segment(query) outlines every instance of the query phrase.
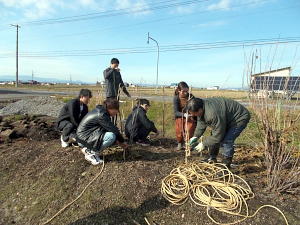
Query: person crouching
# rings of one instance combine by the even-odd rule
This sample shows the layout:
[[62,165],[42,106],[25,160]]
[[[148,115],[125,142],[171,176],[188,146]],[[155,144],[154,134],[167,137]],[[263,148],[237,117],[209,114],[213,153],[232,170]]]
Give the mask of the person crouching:
[[148,119],[146,114],[150,105],[148,100],[146,99],[140,99],[134,107],[132,112],[126,120],[125,131],[126,136],[131,140],[135,141],[137,145],[138,144],[144,146],[149,146],[151,145],[145,141],[147,137],[151,131],[159,135],[159,132],[155,126],[153,122]]
[[77,141],[85,147],[81,150],[85,155],[85,159],[90,162],[94,165],[100,165],[103,161],[98,154],[106,148],[115,143],[125,149],[127,148],[127,144],[124,139],[118,128],[112,123],[110,117],[114,117],[118,113],[119,107],[119,101],[116,99],[106,99],[103,103],[103,105],[97,105],[96,108],[89,112],[84,118],[79,125],[76,133],[77,135]]

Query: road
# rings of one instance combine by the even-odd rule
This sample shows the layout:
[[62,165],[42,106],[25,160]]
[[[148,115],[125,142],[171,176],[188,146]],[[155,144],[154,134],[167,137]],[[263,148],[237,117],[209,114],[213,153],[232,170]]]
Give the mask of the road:
[[[56,91],[47,91],[29,90],[25,90],[5,89],[0,89],[0,101],[10,100],[17,99],[21,99],[33,97],[42,96],[64,95],[72,95],[77,96],[78,94],[78,92],[74,92]],[[148,96],[143,96],[143,98],[146,98],[150,100],[163,101],[163,97],[161,96],[154,96],[150,95]],[[173,97],[174,96],[165,96],[165,101],[172,101]],[[133,95],[132,94],[132,99],[135,99],[139,96]],[[105,93],[102,94],[105,95]]]
[[[70,95],[77,96],[79,92],[74,92],[54,91],[47,91],[27,90],[6,89],[0,89],[0,102],[16,99],[21,99],[40,96],[44,96],[63,95]],[[162,101],[164,100],[170,104],[171,101],[172,103],[173,97],[174,96],[165,96],[163,99],[163,96],[158,96],[149,95],[145,96],[141,96],[147,99],[149,100]],[[294,101],[293,100],[292,105],[288,105],[282,104],[282,108],[288,108],[292,109],[293,108],[300,109],[300,105],[299,105],[298,101],[296,106]],[[242,101],[238,101],[242,104],[247,107],[250,107],[250,103],[247,99]],[[140,96],[132,95],[132,99],[135,99]],[[274,104],[269,104],[269,107],[274,107]],[[103,95],[105,95],[104,92]]]

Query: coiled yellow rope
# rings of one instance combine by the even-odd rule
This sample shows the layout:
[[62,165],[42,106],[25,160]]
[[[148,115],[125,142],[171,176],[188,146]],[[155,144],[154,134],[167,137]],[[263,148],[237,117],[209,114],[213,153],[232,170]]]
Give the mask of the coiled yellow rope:
[[[246,201],[254,197],[254,194],[246,181],[239,176],[235,175],[222,164],[197,163],[193,162],[193,163],[184,164],[172,170],[171,173],[162,180],[162,184],[161,191],[163,195],[167,200],[176,205],[182,205],[188,200],[188,196],[197,205],[206,207],[207,211],[207,215],[215,224],[223,224],[225,223],[218,222],[210,216],[209,211],[212,209],[242,218],[237,221],[232,222],[229,224],[236,224],[248,218],[253,217],[257,214],[259,210],[265,207],[270,207],[275,209],[280,212],[287,224],[289,223],[283,213],[277,208],[271,205],[265,205],[260,207],[253,215],[249,215],[249,210]],[[216,177],[217,174],[223,174],[222,176]]]

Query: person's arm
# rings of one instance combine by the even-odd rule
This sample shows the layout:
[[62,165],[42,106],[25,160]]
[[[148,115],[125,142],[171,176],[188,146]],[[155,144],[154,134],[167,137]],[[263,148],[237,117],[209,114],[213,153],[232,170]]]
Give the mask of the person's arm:
[[69,113],[70,121],[74,126],[78,127],[79,123],[80,123],[79,119],[80,111],[80,106],[77,101],[73,101],[71,104],[71,101],[68,105],[68,109]]
[[110,118],[107,114],[103,114],[100,118],[98,122],[100,126],[106,130],[106,131],[114,133],[116,135],[116,139],[121,143],[125,142],[124,141],[124,139],[118,128],[111,122]]
[[183,114],[180,110],[179,112],[179,107],[180,101],[178,95],[176,96],[174,96],[173,101],[173,108],[175,116],[176,117],[182,117],[183,115]]
[[131,97],[131,96],[127,90],[122,79],[121,73],[120,75],[120,83],[121,85],[120,86],[125,94],[129,97]]
[[226,123],[223,118],[217,115],[214,118],[213,116],[211,123],[210,121],[210,125],[212,128],[212,135],[207,139],[203,142],[203,144],[205,147],[209,147],[213,146],[217,144],[220,144],[226,132]]
[[80,121],[79,124],[81,121],[88,112],[88,106],[84,104],[83,107],[83,109],[80,116]]
[[105,69],[103,73],[104,77],[104,79],[107,79],[111,77],[113,73],[114,69],[115,68],[108,67],[110,68]]
[[197,125],[195,129],[194,135],[192,135],[198,139],[202,136],[205,131],[207,126],[205,122],[200,120],[198,116],[197,119]]
[[138,118],[141,123],[142,123],[145,128],[155,133],[157,133],[157,129],[152,121],[150,121],[147,117],[146,113],[143,111],[141,110],[143,109],[138,109],[142,111],[138,112]]

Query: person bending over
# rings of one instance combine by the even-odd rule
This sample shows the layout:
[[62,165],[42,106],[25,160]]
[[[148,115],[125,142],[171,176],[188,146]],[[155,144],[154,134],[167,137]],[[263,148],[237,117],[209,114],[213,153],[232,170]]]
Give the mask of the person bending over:
[[103,105],[97,105],[96,108],[89,112],[80,123],[76,133],[77,135],[77,141],[85,147],[81,150],[85,155],[85,159],[90,162],[94,165],[100,165],[103,161],[98,154],[106,148],[115,143],[125,149],[127,148],[127,144],[124,139],[118,128],[111,122],[110,117],[114,116],[118,113],[119,107],[119,101],[116,99],[106,99],[103,103]]
[[157,134],[158,136],[159,132],[153,122],[149,120],[146,114],[150,105],[148,100],[146,99],[140,99],[134,107],[132,112],[129,116],[126,121],[125,128],[125,133],[127,137],[131,140],[135,141],[137,145],[138,144],[145,146],[149,146],[151,145],[145,141],[147,137],[151,131]]
[[66,103],[62,108],[59,115],[57,120],[56,121],[56,128],[60,131],[62,131],[61,140],[61,144],[64,148],[69,146],[71,144],[68,142],[73,142],[76,137],[75,132],[74,132],[78,126],[81,121],[88,112],[88,108],[87,104],[88,104],[90,99],[92,96],[92,92],[88,89],[81,89],[79,95],[79,97],[71,100]]
[[222,163],[230,169],[230,165],[232,161],[234,153],[234,141],[247,126],[250,119],[250,113],[244,106],[233,100],[221,98],[209,98],[205,99],[195,98],[188,101],[187,108],[192,115],[197,117],[197,124],[194,136],[190,139],[190,143],[193,143],[201,137],[205,131],[207,126],[212,127],[211,136],[196,146],[196,150],[201,151],[209,147],[209,156],[206,162],[215,162],[216,164],[220,145],[222,146]]

